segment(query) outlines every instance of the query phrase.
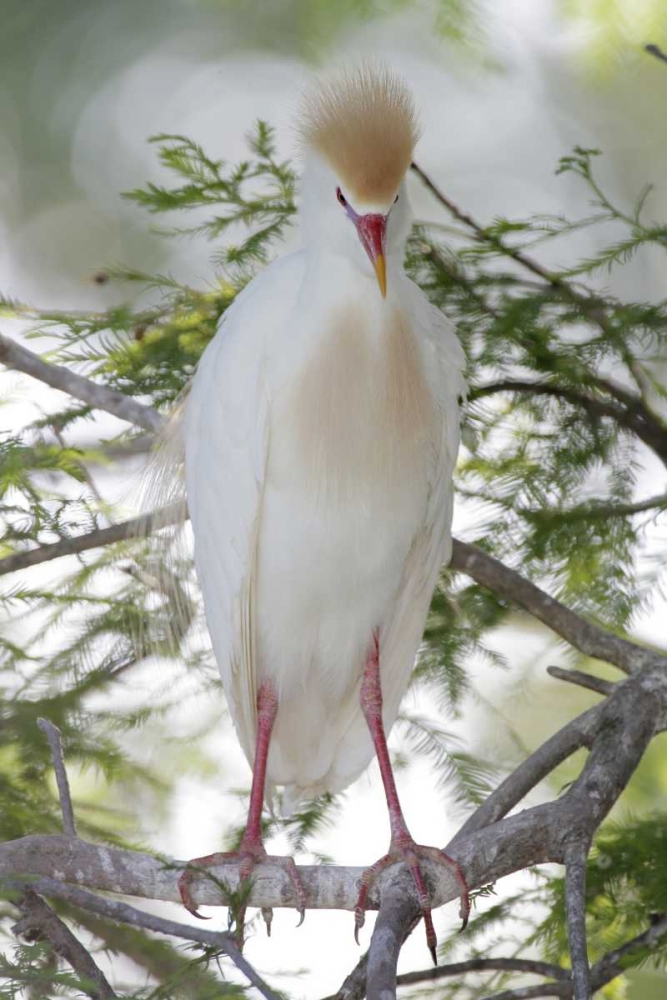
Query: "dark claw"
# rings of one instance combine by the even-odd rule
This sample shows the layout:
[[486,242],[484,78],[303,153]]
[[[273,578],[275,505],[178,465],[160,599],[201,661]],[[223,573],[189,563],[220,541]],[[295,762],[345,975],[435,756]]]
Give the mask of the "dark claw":
[[273,910],[268,907],[261,909],[261,913],[265,924],[267,933],[267,937],[271,937],[271,927],[273,919]]
[[189,887],[189,883],[191,878],[190,874],[187,870],[180,877],[178,881],[178,887],[181,898],[182,904],[187,911],[193,916],[201,920],[207,920],[211,917],[200,914],[196,905],[191,898]]
[[299,916],[299,920],[296,926],[297,926],[298,929],[304,922],[305,918],[305,908],[299,908],[298,910]]
[[462,933],[467,927],[471,908],[470,899],[469,895],[467,893],[461,896],[461,902],[459,911],[459,915],[462,921],[462,923],[458,933]]
[[359,933],[360,929],[364,926],[365,920],[365,915],[363,911],[357,910],[355,913],[355,921],[354,936],[356,944],[360,947]]
[[436,950],[435,946],[431,945],[429,949],[433,963],[434,966],[437,966],[437,959]]

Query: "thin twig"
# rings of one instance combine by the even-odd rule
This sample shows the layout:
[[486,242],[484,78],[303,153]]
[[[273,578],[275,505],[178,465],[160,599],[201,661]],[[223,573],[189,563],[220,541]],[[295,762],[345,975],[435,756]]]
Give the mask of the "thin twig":
[[478,958],[452,963],[401,975],[397,977],[397,985],[411,985],[417,983],[463,975],[468,972],[478,972],[497,971],[518,972],[552,978],[557,980],[570,982],[570,974],[568,970],[554,964],[535,960],[512,958],[494,957],[492,958]]
[[118,900],[98,896],[88,890],[68,885],[46,875],[28,883],[9,878],[4,883],[10,888],[25,890],[29,888],[43,895],[64,900],[77,906],[116,921],[156,932],[197,942],[207,947],[226,953],[251,984],[257,988],[267,1000],[279,1000],[276,994],[271,990],[241,953],[229,932],[210,931],[172,921],[138,909]]
[[0,576],[47,562],[59,558],[80,553],[128,539],[147,535],[157,527],[165,527],[182,519],[183,515],[181,506],[176,504],[170,507],[118,523],[106,528],[93,530],[87,533],[40,546],[8,556],[0,560]]
[[51,750],[63,820],[63,828],[66,835],[70,837],[77,837],[74,815],[67,773],[64,763],[62,748],[61,733],[55,725],[45,718],[38,718],[37,725],[46,736]]
[[532,395],[551,396],[581,407],[592,417],[609,417],[619,425],[631,431],[667,465],[667,430],[662,422],[643,405],[638,397],[632,396],[611,383],[599,379],[596,386],[613,396],[613,401],[588,394],[583,391],[551,382],[543,382],[508,378],[472,387],[467,395],[470,402],[501,392],[520,392]]
[[531,1000],[531,998],[540,998],[558,996],[569,998],[571,995],[571,986],[569,983],[555,982],[515,988],[501,991],[488,996],[484,1000]]
[[33,889],[28,889],[18,904],[23,916],[20,922],[12,928],[15,934],[28,935],[34,940],[36,934],[47,939],[57,954],[67,962],[82,980],[81,986],[92,1000],[115,1000],[116,995],[102,972],[86,949],[46,901],[36,894]]
[[604,311],[600,307],[599,299],[587,289],[582,293],[577,290],[562,277],[552,272],[530,255],[505,243],[503,239],[492,233],[454,203],[417,164],[413,162],[411,168],[425,186],[452,216],[469,228],[475,240],[481,243],[487,243],[500,253],[512,259],[547,283],[570,301],[579,306],[590,319],[607,332],[608,325]]
[[141,404],[125,394],[108,388],[73,372],[62,366],[45,362],[37,354],[26,349],[0,333],[0,362],[12,369],[20,371],[96,408],[104,410],[125,421],[135,424],[153,432],[159,431],[164,426],[164,420],[160,414],[152,408]]
[[644,46],[644,51],[667,63],[667,56],[658,45],[651,43]]
[[566,669],[555,665],[551,665],[546,668],[549,675],[553,677],[585,688],[596,692],[603,695],[609,695],[615,688],[615,683],[606,680],[575,669]]
[[574,521],[608,519],[616,517],[627,517],[653,510],[659,510],[667,508],[667,494],[661,493],[639,501],[624,503],[583,503],[564,509],[547,510],[541,511],[529,508],[520,508],[520,513],[538,518],[541,514],[550,519],[557,517],[570,523]]
[[586,927],[586,866],[589,843],[575,843],[566,855],[565,896],[567,928],[572,971],[573,1000],[591,1000],[591,982],[587,948]]

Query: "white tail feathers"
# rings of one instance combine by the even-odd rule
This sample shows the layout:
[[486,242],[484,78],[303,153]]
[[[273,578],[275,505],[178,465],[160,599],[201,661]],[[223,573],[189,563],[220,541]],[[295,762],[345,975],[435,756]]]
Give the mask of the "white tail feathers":
[[146,616],[139,635],[135,636],[136,649],[144,656],[150,655],[177,657],[188,635],[202,619],[201,599],[194,574],[191,532],[189,531],[184,472],[185,460],[183,434],[184,400],[182,396],[165,428],[160,434],[142,479],[139,492],[139,506],[144,516],[142,534],[145,540],[144,553],[129,571],[137,576],[146,587],[153,607]]

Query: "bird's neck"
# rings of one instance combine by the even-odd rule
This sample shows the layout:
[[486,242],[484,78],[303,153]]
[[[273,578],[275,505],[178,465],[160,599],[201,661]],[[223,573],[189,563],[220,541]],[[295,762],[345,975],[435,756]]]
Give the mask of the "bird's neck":
[[312,244],[307,247],[304,283],[311,301],[317,302],[320,309],[336,309],[342,305],[360,302],[377,313],[378,321],[399,306],[404,299],[406,277],[403,264],[403,252],[389,251],[386,256],[387,288],[386,298],[382,296],[375,274],[369,264],[361,266],[344,255],[317,244]]

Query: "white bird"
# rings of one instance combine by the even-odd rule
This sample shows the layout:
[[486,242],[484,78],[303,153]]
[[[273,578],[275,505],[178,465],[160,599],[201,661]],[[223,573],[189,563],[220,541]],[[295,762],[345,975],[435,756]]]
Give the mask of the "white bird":
[[[267,858],[260,831],[264,795],[283,785],[288,801],[341,790],[358,777],[377,753],[390,814],[390,852],[365,873],[355,916],[355,935],[363,922],[368,887],[379,870],[402,860],[411,867],[423,909],[429,947],[434,955],[435,939],[419,858],[428,857],[452,864],[440,851],[414,844],[401,811],[385,741],[407,688],[438,575],[451,550],[452,476],[459,443],[459,399],[464,391],[462,350],[449,322],[404,273],[403,259],[410,218],[405,178],[419,133],[413,103],[405,84],[386,70],[361,67],[319,84],[306,99],[299,126],[305,155],[300,210],[303,248],[272,263],[240,293],[202,357],[185,406],[186,487],[195,541],[195,562],[213,646],[236,731],[253,773],[248,820],[239,851],[197,861],[241,860],[241,878]],[[303,919],[304,894],[293,859],[269,859],[288,866]],[[182,901],[195,913],[186,875],[181,880]]]

